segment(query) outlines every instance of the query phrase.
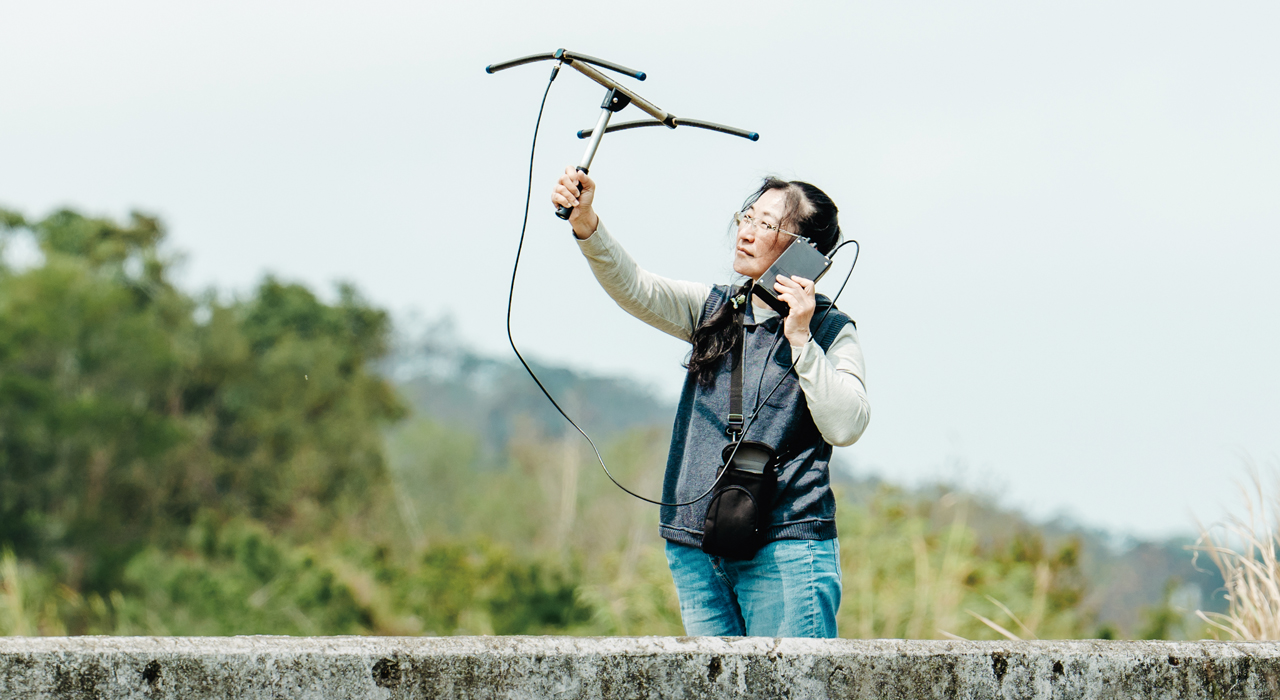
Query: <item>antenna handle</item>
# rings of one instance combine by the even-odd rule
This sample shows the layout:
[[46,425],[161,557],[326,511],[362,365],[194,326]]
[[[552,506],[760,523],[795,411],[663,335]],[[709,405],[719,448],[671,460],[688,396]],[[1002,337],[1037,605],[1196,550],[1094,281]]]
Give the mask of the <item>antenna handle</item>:
[[[559,206],[556,210],[556,216],[563,220],[567,220],[569,219],[574,208],[572,207]],[[584,173],[588,173],[588,168],[580,165],[576,167],[576,170]],[[581,194],[581,188],[579,188],[579,194]]]

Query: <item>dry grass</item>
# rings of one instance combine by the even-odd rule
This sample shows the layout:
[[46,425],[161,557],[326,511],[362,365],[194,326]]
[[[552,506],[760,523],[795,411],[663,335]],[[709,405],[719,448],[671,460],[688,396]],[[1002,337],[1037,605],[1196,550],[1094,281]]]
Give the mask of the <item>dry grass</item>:
[[840,547],[844,578],[844,601],[837,618],[842,636],[869,639],[881,638],[1020,639],[1080,637],[1088,622],[1075,602],[1071,587],[1077,571],[1031,534],[1021,540],[1009,525],[1006,539],[980,543],[972,519],[984,517],[981,504],[962,494],[946,493],[933,498],[923,498],[885,486],[857,506],[840,505]]
[[33,633],[25,609],[22,582],[16,557],[6,548],[0,554],[0,608],[4,613],[0,618],[0,635],[9,636],[26,636]]
[[1196,559],[1203,554],[1219,568],[1224,579],[1228,609],[1224,614],[1197,610],[1197,615],[1212,627],[1215,634],[1224,633],[1232,640],[1280,640],[1280,563],[1277,559],[1280,542],[1280,490],[1274,485],[1268,490],[1258,469],[1250,465],[1248,483],[1238,485],[1245,506],[1243,515],[1232,515],[1207,527],[1198,524],[1201,535],[1191,548]]

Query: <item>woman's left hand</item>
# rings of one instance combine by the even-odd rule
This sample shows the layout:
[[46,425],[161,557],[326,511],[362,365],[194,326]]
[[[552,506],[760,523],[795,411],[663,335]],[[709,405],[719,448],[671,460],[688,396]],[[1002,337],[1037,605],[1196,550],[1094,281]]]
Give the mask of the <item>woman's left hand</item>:
[[809,325],[816,307],[816,289],[813,281],[796,276],[787,277],[777,275],[774,287],[779,299],[789,305],[790,311],[784,322],[784,333],[792,346],[799,347],[807,343],[810,337]]

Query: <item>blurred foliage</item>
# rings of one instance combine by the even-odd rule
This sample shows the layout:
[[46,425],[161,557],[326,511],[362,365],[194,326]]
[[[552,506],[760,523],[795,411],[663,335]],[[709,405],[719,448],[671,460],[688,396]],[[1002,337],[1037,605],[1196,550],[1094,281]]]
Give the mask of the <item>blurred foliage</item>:
[[939,492],[933,500],[882,484],[860,507],[849,505],[838,511],[846,596],[838,619],[843,635],[864,638],[934,638],[958,636],[968,639],[990,639],[1002,636],[983,617],[1020,638],[1072,638],[1084,635],[1089,619],[1080,606],[1086,584],[1078,568],[1078,542],[1069,539],[1050,551],[1037,529],[1023,523],[984,545],[966,520],[970,511],[991,506],[962,493]]
[[[0,269],[0,532],[18,556],[61,569],[68,584],[97,590],[119,585],[127,561],[141,550],[181,532],[208,503],[224,514],[258,518],[274,526],[324,531],[340,519],[376,508],[387,485],[381,462],[381,427],[405,412],[390,386],[366,367],[385,350],[391,326],[386,313],[366,306],[350,287],[341,287],[337,304],[325,304],[304,288],[267,278],[250,298],[223,304],[211,296],[198,301],[176,289],[168,279],[169,263],[158,250],[164,232],[155,219],[135,214],[127,225],[62,211],[25,227],[44,254],[44,264],[21,271]],[[23,223],[10,214],[1,220]]]
[[[417,422],[392,438],[416,446],[426,465],[416,492],[439,495],[421,509],[434,537],[415,527],[407,537],[401,506],[415,507],[393,482],[384,455],[385,431],[406,413],[391,383],[370,368],[387,352],[391,329],[387,314],[366,304],[350,286],[340,286],[329,304],[304,287],[266,278],[249,297],[225,301],[210,293],[196,299],[173,286],[160,223],[137,213],[125,224],[63,210],[34,223],[13,212],[0,211],[4,242],[30,235],[44,258],[26,269],[0,268],[0,566],[0,634],[535,633],[581,627],[595,616],[578,566],[558,551],[547,557],[487,533],[485,517],[501,523],[504,505],[467,491],[456,454],[476,447],[473,439]],[[517,469],[496,476],[499,488],[525,489],[530,475]],[[451,479],[459,485],[453,495],[439,489]],[[522,533],[524,525],[510,522],[504,533]]]
[[[0,209],[0,242],[30,235],[44,259],[21,270],[0,265],[0,634],[537,634],[678,635],[684,633],[657,529],[657,509],[625,495],[604,477],[578,435],[565,429],[515,367],[461,350],[439,332],[410,357],[391,358],[391,321],[346,285],[326,302],[305,287],[267,278],[247,297],[191,296],[172,285],[160,222],[136,213],[125,224],[60,210],[38,222]],[[1078,538],[1054,536],[971,495],[941,489],[913,491],[846,479],[837,493],[845,592],[838,623],[844,636],[996,638],[1000,632],[1046,638],[1115,634],[1095,621]],[[658,494],[668,441],[664,408],[639,386],[559,369],[546,375],[571,411],[585,417],[617,479],[640,492]],[[1143,635],[1180,635],[1174,585],[1144,619]]]

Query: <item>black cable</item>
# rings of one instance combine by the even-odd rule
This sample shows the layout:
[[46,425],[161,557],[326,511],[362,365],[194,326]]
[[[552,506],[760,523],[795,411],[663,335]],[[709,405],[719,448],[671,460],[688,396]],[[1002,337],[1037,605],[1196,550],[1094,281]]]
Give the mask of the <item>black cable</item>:
[[[686,502],[668,503],[651,499],[636,493],[621,484],[610,472],[598,448],[590,437],[564,410],[555,400],[517,348],[511,330],[512,307],[519,263],[526,234],[530,207],[537,138],[541,119],[550,88],[558,74],[561,64],[557,63],[553,69],[540,104],[532,142],[524,218],[517,248],[509,292],[506,325],[508,339],[513,351],[534,382],[558,412],[587,440],[603,470],[610,480],[623,491],[636,498],[652,504],[667,507],[680,507],[695,504],[710,495],[729,470],[723,469],[707,490],[696,498]],[[758,385],[756,406],[746,423],[725,465],[732,464],[733,458],[759,413],[760,404],[759,393],[768,364],[767,358]],[[820,320],[818,327],[823,323],[850,279],[858,257],[856,253],[854,262],[839,290]],[[798,356],[764,400],[770,398],[798,361]],[[832,259],[841,248],[850,243],[857,245],[857,241],[849,241],[837,247],[831,254]],[[772,357],[773,350],[772,346],[767,357]],[[775,338],[774,347],[780,341]]]
[[[840,249],[849,244],[855,245],[855,257],[846,277],[834,298],[832,298],[830,306],[825,310],[816,327],[820,329],[831,311],[835,308],[835,303],[846,287],[860,255],[860,244],[855,240],[849,240],[839,245],[832,252],[829,258],[833,259]],[[758,412],[762,404],[772,396],[790,371],[794,370],[799,358],[795,357],[787,372],[783,373],[779,381],[762,401],[759,397],[765,372],[763,367],[757,389],[757,400],[753,410],[753,415]],[[776,346],[782,336],[785,320],[784,318],[779,325],[779,337],[770,348],[768,357],[772,357]]]
[[590,437],[564,410],[555,400],[517,348],[511,330],[511,322],[514,291],[520,258],[526,233],[530,206],[537,137],[545,104],[551,85],[558,73],[561,64],[557,63],[554,67],[540,105],[532,143],[524,219],[517,249],[509,293],[506,326],[509,343],[520,362],[542,392],[560,414],[587,440],[595,454],[603,470],[613,483],[625,492],[641,500],[660,506],[677,506],[693,504],[706,495],[688,503],[669,504],[653,500],[631,491],[617,481],[608,469],[598,448]]
[[[766,356],[758,383],[757,398],[751,415],[747,420],[733,450],[725,461],[726,465],[731,464],[736,453],[745,440],[746,435],[758,416],[760,407],[774,394],[798,363],[799,357],[795,357],[787,371],[782,373],[778,381],[763,400],[759,396],[764,376],[775,348],[784,334],[785,319],[781,319],[779,325],[779,334],[771,345],[769,352]],[[860,255],[860,245],[855,239],[842,243],[834,249],[829,257],[833,259],[840,249],[849,244],[855,244],[855,257],[845,278],[830,305],[824,312],[817,325],[820,329],[831,311],[835,308],[835,304],[847,285]],[[712,489],[719,480],[718,476],[716,482],[713,482]],[[698,500],[707,495],[705,492]],[[725,469],[722,473],[727,473],[729,469]],[[745,361],[745,352],[743,356]]]

